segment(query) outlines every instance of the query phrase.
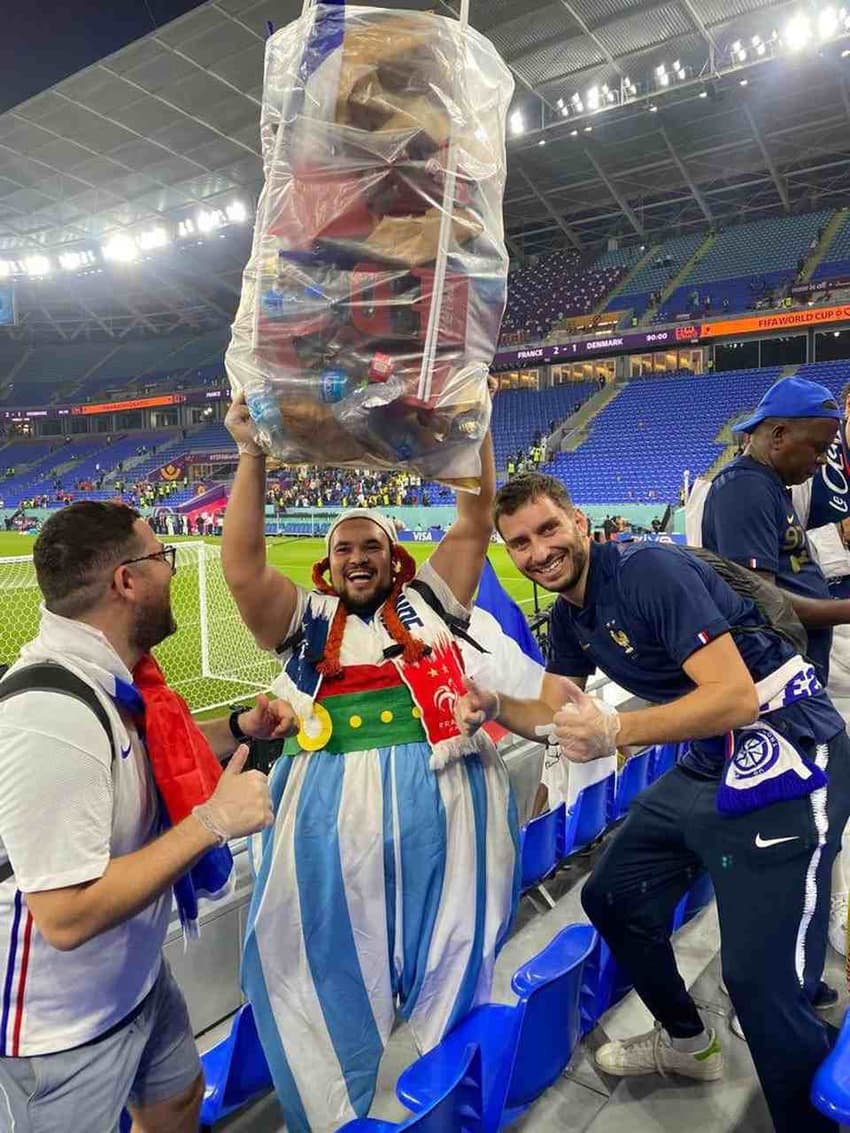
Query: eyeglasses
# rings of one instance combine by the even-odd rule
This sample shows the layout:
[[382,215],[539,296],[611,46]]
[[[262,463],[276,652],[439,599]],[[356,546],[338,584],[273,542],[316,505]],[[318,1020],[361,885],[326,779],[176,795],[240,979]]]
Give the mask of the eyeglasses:
[[176,563],[177,547],[172,545],[167,545],[161,550],[147,555],[123,561],[120,565],[129,565],[150,560],[160,560],[168,564],[172,574],[176,574]]

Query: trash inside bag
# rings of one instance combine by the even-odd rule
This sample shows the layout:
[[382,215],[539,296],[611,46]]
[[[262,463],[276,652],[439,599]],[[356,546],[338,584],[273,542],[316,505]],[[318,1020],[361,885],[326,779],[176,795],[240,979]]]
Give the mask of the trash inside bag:
[[267,42],[261,127],[265,180],[226,364],[233,392],[244,391],[261,447],[282,462],[385,469],[401,468],[475,492],[480,472],[479,448],[490,422],[487,376],[505,304],[508,259],[503,237],[502,202],[505,179],[505,119],[513,88],[512,76],[492,45],[467,24],[432,14],[329,4],[316,4]]

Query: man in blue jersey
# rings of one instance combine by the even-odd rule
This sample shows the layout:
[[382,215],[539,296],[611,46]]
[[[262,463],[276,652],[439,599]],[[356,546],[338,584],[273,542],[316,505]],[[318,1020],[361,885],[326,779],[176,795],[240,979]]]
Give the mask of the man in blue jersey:
[[[525,576],[559,595],[552,612],[549,669],[537,702],[494,696],[474,686],[458,708],[461,722],[471,730],[490,717],[528,738],[549,724],[568,760],[581,762],[607,755],[617,747],[691,740],[681,763],[640,796],[583,890],[583,905],[658,1022],[652,1032],[602,1046],[595,1057],[602,1070],[620,1076],[670,1072],[705,1081],[720,1078],[724,1059],[714,1032],[705,1025],[677,970],[670,940],[670,922],[676,905],[702,867],[709,871],[718,897],[724,978],[742,1023],[776,1127],[782,1133],[836,1129],[812,1109],[808,1097],[812,1075],[829,1048],[828,1032],[809,1002],[825,956],[829,872],[850,807],[850,747],[841,721],[819,684],[813,667],[766,624],[754,603],[738,595],[707,565],[682,548],[655,544],[591,543],[585,517],[575,509],[561,483],[534,473],[511,480],[495,497],[496,523],[513,561]],[[597,668],[651,706],[621,714],[579,690]]]
[[734,428],[736,432],[748,435],[747,448],[718,474],[710,486],[702,518],[702,545],[770,579],[791,596],[796,611],[808,633],[808,655],[815,664],[824,686],[827,682],[833,626],[850,623],[850,602],[833,600],[823,572],[810,548],[804,527],[794,509],[790,486],[805,483],[826,463],[828,449],[834,440],[843,413],[828,388],[805,379],[787,378],[771,386],[753,414]]

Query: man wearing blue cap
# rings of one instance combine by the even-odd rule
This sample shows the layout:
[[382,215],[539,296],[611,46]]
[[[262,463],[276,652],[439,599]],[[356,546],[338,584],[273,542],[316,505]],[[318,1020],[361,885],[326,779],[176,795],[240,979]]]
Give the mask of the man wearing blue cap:
[[790,594],[797,614],[808,632],[808,655],[815,664],[823,684],[827,684],[833,626],[850,623],[850,601],[832,599],[825,577],[812,554],[803,525],[794,510],[790,487],[807,481],[825,462],[843,414],[828,388],[801,378],[787,378],[775,383],[765,394],[753,415],[735,426],[735,432],[749,435],[746,450],[718,474],[709,490],[702,519],[702,545],[770,579]]

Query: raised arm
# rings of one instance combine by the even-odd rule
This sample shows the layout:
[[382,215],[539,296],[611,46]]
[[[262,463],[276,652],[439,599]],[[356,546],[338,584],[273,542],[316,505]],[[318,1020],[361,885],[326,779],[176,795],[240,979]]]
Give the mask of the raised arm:
[[240,451],[239,461],[225,515],[222,544],[222,565],[225,578],[245,624],[263,649],[274,649],[287,634],[297,603],[297,590],[292,582],[267,563],[265,539],[265,457],[254,441],[251,420],[243,398],[238,397],[231,406],[226,419],[226,424]]
[[491,433],[487,433],[481,448],[481,474],[480,491],[478,495],[466,492],[457,492],[457,517],[428,561],[438,575],[445,581],[458,601],[465,606],[469,606],[476,591],[493,531],[492,508],[495,492],[495,466]]

